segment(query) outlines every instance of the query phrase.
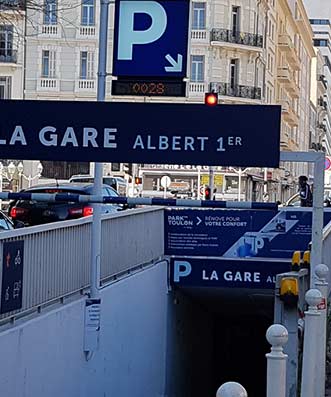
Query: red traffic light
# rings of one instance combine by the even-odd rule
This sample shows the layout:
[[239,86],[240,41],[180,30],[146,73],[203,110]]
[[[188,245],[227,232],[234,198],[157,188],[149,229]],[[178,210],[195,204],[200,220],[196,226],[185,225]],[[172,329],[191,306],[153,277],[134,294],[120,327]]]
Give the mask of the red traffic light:
[[209,106],[216,106],[218,102],[218,94],[216,93],[205,93],[205,104]]
[[211,200],[211,189],[208,187],[206,187],[205,190],[205,194],[204,196],[205,200]]

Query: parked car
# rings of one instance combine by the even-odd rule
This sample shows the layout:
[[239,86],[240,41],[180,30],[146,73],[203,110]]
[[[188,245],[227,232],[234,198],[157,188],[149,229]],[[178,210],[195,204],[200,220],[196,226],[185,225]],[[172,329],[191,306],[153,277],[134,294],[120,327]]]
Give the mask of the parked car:
[[[127,183],[125,179],[120,177],[107,176],[103,176],[103,183],[108,185],[118,192],[119,196],[126,196],[127,192]],[[94,177],[90,175],[85,175],[81,174],[83,175],[73,175],[69,180],[70,183],[94,183]]]
[[16,227],[14,223],[3,211],[0,210],[0,232],[3,231],[14,230],[12,229],[24,227],[24,223],[20,222],[16,222]]
[[[46,202],[31,200],[18,200],[10,203],[9,214],[14,223],[18,221],[24,222],[24,226],[29,226],[53,222],[80,218],[86,216],[92,215],[93,211],[92,204],[88,203],[64,202]],[[93,184],[89,183],[65,183],[61,184],[38,185],[24,190],[25,193],[63,193],[79,195],[88,195],[92,194]],[[109,213],[122,210],[123,206],[115,204],[101,204],[102,208],[102,213]],[[102,196],[119,197],[118,193],[109,186],[104,184],[102,188],[103,191]]]

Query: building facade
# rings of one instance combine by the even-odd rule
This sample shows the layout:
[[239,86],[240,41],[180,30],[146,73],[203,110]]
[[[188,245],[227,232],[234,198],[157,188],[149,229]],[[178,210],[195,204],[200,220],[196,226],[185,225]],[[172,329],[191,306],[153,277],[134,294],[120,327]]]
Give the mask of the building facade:
[[24,74],[25,48],[24,44],[25,40],[25,14],[23,1],[16,1],[12,2],[4,0],[3,2],[0,2],[0,99],[19,99],[23,97],[24,85]]
[[[203,104],[205,92],[218,92],[220,103],[253,104],[278,104],[282,105],[281,150],[308,150],[310,143],[310,111],[311,63],[315,55],[312,44],[312,31],[302,0],[200,0],[191,2],[191,12],[188,68],[187,73],[187,96],[183,98],[162,98],[163,101],[184,101]],[[50,100],[96,100],[99,20],[99,2],[95,0],[86,0],[74,6],[63,0],[40,0],[40,8],[28,9],[26,23],[24,88],[21,95],[27,99]],[[234,195],[239,186],[239,173],[243,179],[238,197],[259,200],[268,191],[269,198],[283,200],[296,189],[296,177],[301,173],[306,173],[307,169],[303,165],[284,164],[280,170],[249,169],[245,170],[215,169],[215,176],[219,175],[217,188],[221,195],[228,189],[220,183],[222,175],[237,176],[237,186],[231,182]],[[110,74],[107,80],[106,101],[161,101],[155,97],[115,97],[111,96],[112,76],[112,58],[114,19],[114,7],[109,5],[108,53],[107,69]],[[44,172],[49,177],[67,178],[74,173],[88,172],[90,168],[88,163],[58,165],[54,162],[43,162]],[[106,172],[124,176],[133,171],[129,166],[117,164],[105,165]],[[151,166],[140,165],[139,171],[148,188]],[[201,183],[195,182],[195,191]],[[191,172],[197,179],[197,171]],[[153,184],[160,187],[160,181]],[[165,166],[164,171],[170,173]]]

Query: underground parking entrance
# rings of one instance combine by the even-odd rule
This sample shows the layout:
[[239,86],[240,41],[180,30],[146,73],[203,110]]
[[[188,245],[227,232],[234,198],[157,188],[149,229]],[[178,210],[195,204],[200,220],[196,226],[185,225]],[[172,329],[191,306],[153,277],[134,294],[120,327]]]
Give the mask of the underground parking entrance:
[[167,354],[166,396],[177,397],[215,397],[218,387],[226,381],[235,381],[241,383],[246,389],[249,396],[260,397],[265,397],[266,389],[266,361],[265,354],[271,350],[265,338],[266,331],[273,322],[273,291],[257,290],[236,289],[235,294],[233,289],[181,287],[173,289],[169,295],[169,304]]

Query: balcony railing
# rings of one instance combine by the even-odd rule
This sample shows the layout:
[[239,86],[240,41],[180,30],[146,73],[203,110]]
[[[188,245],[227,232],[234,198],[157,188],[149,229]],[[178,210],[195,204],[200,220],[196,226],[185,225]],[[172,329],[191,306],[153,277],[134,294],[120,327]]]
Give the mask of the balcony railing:
[[242,45],[258,47],[263,48],[263,36],[256,34],[230,30],[226,29],[219,28],[217,29],[212,29],[211,34],[211,41],[219,41],[233,43]]
[[53,36],[57,36],[58,34],[58,26],[49,24],[51,25],[46,24],[48,25],[42,25],[42,34],[47,35]]
[[321,74],[318,77],[318,81],[322,83],[321,84],[325,87],[323,88],[327,89],[327,81],[325,77],[325,75]]
[[13,10],[20,9],[24,10],[25,6],[25,0],[1,0],[0,3],[0,10],[9,10],[9,11]]
[[198,30],[192,29],[191,34],[191,39],[194,40],[206,40],[207,38],[207,30]]
[[189,87],[189,89],[190,93],[197,94],[204,94],[206,91],[206,84],[203,82],[190,82]]
[[92,80],[80,79],[78,82],[78,89],[83,90],[94,90],[96,86],[95,81],[96,80]]
[[0,50],[0,63],[4,62],[5,63],[17,63],[17,50],[5,50],[7,51]]
[[218,82],[211,82],[210,85],[210,91],[219,93],[219,95],[237,97],[251,99],[261,100],[262,98],[261,88],[257,87],[248,86],[242,85],[231,85],[230,83]]
[[58,87],[58,83],[57,79],[53,78],[42,77],[40,80],[40,88],[43,89],[52,90],[56,90]]
[[79,29],[79,36],[84,36],[82,37],[91,36],[95,36],[96,34],[96,27],[94,26],[80,26]]

